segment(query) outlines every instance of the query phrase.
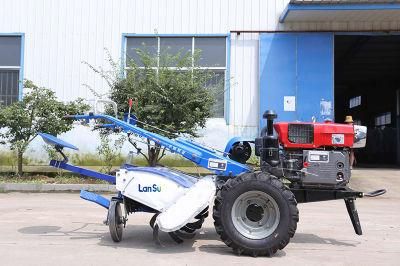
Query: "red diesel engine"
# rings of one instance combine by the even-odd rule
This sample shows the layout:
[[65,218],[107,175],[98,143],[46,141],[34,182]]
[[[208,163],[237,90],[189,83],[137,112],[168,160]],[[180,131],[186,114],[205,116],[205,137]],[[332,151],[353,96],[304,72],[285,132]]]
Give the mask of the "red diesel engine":
[[[263,115],[267,120],[267,125],[261,132],[261,136],[255,140],[256,148],[256,155],[260,156],[261,166],[263,169],[278,177],[282,177],[290,180],[293,184],[297,184],[303,187],[313,187],[336,188],[344,186],[348,183],[351,175],[349,160],[350,149],[358,142],[365,146],[366,128],[357,126],[361,133],[355,133],[355,129],[353,125],[341,124],[331,123],[333,122],[319,123],[281,122],[274,124],[273,121],[277,116],[273,111],[268,111]],[[274,135],[273,128],[278,135]]]
[[354,143],[354,128],[352,125],[332,123],[331,122],[321,123],[300,123],[296,122],[292,123],[284,122],[273,124],[278,136],[279,141],[285,149],[316,149],[326,147],[352,147]]

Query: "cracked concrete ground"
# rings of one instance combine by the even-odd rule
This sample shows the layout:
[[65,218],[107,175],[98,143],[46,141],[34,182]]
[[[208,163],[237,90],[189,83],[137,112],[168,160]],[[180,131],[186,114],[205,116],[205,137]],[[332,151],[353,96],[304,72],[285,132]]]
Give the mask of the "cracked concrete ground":
[[160,236],[165,247],[157,248],[152,241],[152,231],[148,224],[151,214],[137,214],[131,215],[121,243],[113,243],[108,232],[108,227],[102,224],[106,216],[106,210],[92,203],[81,200],[76,193],[0,193],[0,265],[167,265],[336,265],[399,265],[400,253],[400,170],[371,169],[353,170],[352,188],[368,191],[380,188],[387,188],[389,193],[377,198],[365,198],[356,200],[364,235],[358,236],[354,233],[343,201],[299,204],[300,220],[296,234],[288,246],[271,258],[263,257],[256,258],[233,255],[230,249],[221,242],[214,230],[212,218],[208,218],[200,232],[193,240],[186,240],[184,244],[177,245],[164,234]]

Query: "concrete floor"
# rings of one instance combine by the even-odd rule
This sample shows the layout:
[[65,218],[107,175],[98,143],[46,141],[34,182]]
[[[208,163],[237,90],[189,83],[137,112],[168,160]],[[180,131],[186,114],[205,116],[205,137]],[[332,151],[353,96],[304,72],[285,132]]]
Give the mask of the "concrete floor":
[[200,233],[194,240],[188,241],[180,245],[176,244],[163,233],[161,237],[165,247],[157,249],[152,240],[152,232],[148,224],[151,214],[139,214],[131,215],[121,243],[113,243],[108,232],[108,227],[101,224],[106,215],[106,210],[91,203],[81,200],[77,194],[0,193],[0,265],[161,265],[267,265],[399,265],[400,253],[400,170],[378,170],[355,170],[352,186],[365,191],[384,187],[388,188],[388,193],[378,198],[364,198],[356,201],[364,233],[363,237],[355,235],[346,211],[343,201],[336,201],[317,203],[299,204],[300,220],[296,234],[288,246],[271,258],[263,257],[256,258],[233,255],[230,249],[221,242],[214,230],[212,218],[208,218]]

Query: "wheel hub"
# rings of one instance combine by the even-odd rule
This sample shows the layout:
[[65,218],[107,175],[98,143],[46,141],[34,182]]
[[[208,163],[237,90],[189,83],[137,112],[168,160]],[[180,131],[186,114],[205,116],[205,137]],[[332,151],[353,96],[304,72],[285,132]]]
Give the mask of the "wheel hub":
[[253,204],[253,203],[249,205],[246,210],[246,216],[250,221],[255,222],[259,222],[263,217],[265,213],[264,214],[264,209],[260,206],[257,204]]
[[280,214],[278,206],[275,200],[269,195],[261,191],[249,191],[240,195],[235,201],[233,205],[231,214],[233,223],[235,227],[242,235],[251,239],[262,239],[272,234],[278,226],[280,218]]

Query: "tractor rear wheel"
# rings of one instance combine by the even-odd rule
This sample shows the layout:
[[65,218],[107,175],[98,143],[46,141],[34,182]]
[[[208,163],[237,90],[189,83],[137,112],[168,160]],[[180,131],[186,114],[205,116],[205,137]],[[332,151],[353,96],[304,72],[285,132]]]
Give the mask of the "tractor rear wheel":
[[244,173],[227,181],[218,192],[215,200],[213,212],[214,224],[217,232],[220,236],[224,243],[233,248],[234,252],[239,255],[242,254],[254,256],[258,256],[265,255],[270,256],[286,246],[295,233],[299,217],[296,200],[292,192],[284,185],[282,181],[267,173],[259,172],[253,173]]

